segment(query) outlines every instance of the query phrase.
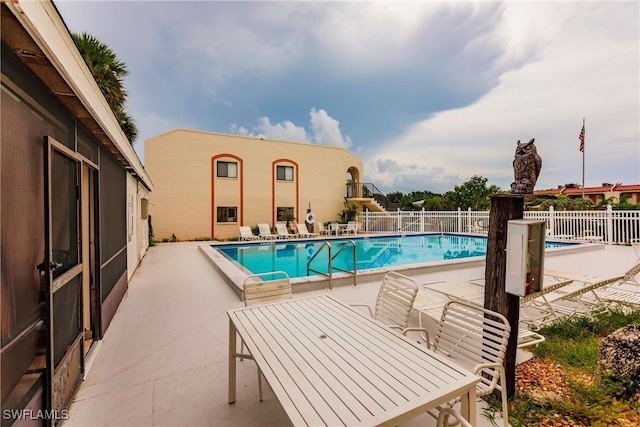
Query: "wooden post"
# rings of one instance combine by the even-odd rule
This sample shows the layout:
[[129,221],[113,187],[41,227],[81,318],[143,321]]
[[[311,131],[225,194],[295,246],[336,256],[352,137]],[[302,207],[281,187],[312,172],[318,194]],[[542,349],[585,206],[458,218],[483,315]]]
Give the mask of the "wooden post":
[[506,384],[502,386],[510,400],[515,395],[515,374],[520,302],[520,297],[505,292],[507,232],[508,221],[514,219],[522,219],[524,211],[524,195],[497,194],[491,196],[487,251],[486,258],[484,308],[500,313],[506,317],[511,327],[511,332],[505,357],[504,364],[506,375]]

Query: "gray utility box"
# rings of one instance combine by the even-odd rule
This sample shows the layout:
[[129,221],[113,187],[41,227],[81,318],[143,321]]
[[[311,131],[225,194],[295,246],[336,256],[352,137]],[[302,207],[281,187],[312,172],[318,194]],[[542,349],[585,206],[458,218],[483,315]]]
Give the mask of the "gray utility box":
[[522,296],[542,290],[544,274],[544,261],[546,226],[546,221],[528,220],[509,220],[507,234],[507,256],[505,286],[507,293]]

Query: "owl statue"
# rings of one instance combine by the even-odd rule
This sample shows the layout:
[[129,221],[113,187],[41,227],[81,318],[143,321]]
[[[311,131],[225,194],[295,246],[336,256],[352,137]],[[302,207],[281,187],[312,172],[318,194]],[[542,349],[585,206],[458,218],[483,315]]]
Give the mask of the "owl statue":
[[518,139],[513,163],[514,171],[514,177],[515,181],[511,184],[511,194],[533,194],[535,184],[540,172],[542,164],[542,159],[538,154],[533,137],[528,143],[521,143]]

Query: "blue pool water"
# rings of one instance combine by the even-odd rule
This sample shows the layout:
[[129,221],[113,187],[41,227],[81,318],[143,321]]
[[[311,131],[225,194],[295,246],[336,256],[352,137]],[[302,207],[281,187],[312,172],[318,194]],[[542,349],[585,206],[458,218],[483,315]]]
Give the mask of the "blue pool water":
[[[328,274],[328,249],[320,249],[324,242],[330,242],[334,267],[352,271],[354,263],[353,247],[349,246],[336,255],[345,242],[354,241],[356,246],[357,269],[362,270],[382,267],[395,266],[460,258],[466,258],[486,255],[487,237],[452,235],[429,234],[425,235],[396,236],[392,237],[358,237],[347,239],[288,241],[248,243],[234,245],[212,246],[231,260],[237,262],[245,269],[255,274],[276,271],[285,271],[291,278],[315,275],[313,271],[308,273],[307,264],[316,252],[321,251],[310,264],[312,269]],[[566,246],[571,244],[554,242],[547,242],[547,248]]]

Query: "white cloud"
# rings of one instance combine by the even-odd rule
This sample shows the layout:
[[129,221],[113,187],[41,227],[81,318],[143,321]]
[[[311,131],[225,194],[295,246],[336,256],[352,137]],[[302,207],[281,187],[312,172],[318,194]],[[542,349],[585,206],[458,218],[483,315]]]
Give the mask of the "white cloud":
[[338,121],[329,116],[325,110],[312,108],[309,113],[310,119],[311,135],[309,135],[303,126],[299,126],[290,121],[286,120],[279,123],[272,124],[269,117],[264,116],[258,119],[258,124],[254,127],[253,131],[249,131],[247,128],[234,124],[230,127],[230,131],[241,135],[289,141],[306,142],[324,145],[337,146],[348,148],[352,145],[351,139],[347,136],[343,136],[340,130]]
[[310,121],[313,134],[313,139],[316,144],[338,146],[348,148],[352,145],[351,139],[347,136],[343,136],[339,126],[339,122],[328,115],[324,109],[317,110],[313,107],[310,112]]
[[[424,187],[428,189],[449,176],[449,188],[475,175],[490,177],[489,181],[506,189],[512,180],[512,161],[516,141],[535,137],[538,150],[543,159],[543,168],[537,188],[546,188],[581,180],[581,156],[578,150],[578,135],[584,116],[587,123],[587,170],[586,185],[598,185],[603,181],[626,181],[633,184],[639,177],[638,108],[638,50],[637,25],[622,29],[615,23],[625,21],[626,8],[611,6],[603,16],[600,3],[576,3],[532,4],[508,3],[505,34],[519,30],[537,45],[532,49],[538,53],[525,67],[502,74],[499,85],[475,103],[467,107],[439,113],[414,125],[403,135],[393,139],[386,148],[378,151],[367,164],[367,172],[373,181],[382,180],[391,188],[397,188],[404,178],[400,172],[392,177],[374,165],[394,161],[399,172],[404,166],[417,164],[425,178]],[[519,56],[522,50],[514,45],[515,51],[506,53],[504,61],[511,55]],[[431,173],[439,167],[445,172],[432,180]]]
[[280,123],[272,124],[271,125],[269,117],[261,117],[258,121],[258,125],[255,127],[258,134],[253,136],[273,139],[303,142],[307,141],[307,136],[304,127],[297,126],[290,121],[284,121]]

